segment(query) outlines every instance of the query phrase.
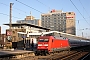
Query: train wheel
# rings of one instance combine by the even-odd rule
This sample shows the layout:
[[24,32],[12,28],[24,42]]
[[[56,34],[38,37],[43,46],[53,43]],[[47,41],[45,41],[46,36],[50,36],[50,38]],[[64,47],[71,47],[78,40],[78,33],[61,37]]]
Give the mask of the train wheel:
[[47,55],[44,51],[44,56],[46,56]]
[[53,55],[54,53],[55,52],[50,52],[49,55]]

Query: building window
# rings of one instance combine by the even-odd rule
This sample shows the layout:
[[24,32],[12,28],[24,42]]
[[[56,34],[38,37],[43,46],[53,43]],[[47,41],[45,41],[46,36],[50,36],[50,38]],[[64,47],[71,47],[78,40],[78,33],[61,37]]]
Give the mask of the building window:
[[66,17],[63,18],[66,19]]
[[66,13],[63,13],[63,16],[66,16]]
[[55,13],[54,16],[56,16]]
[[56,22],[56,20],[53,21]]
[[44,18],[41,19],[44,20]]
[[60,18],[63,19],[63,17]]
[[47,19],[46,17],[45,19]]
[[13,34],[15,34],[15,31],[13,31]]
[[50,17],[49,15],[48,17]]
[[60,22],[60,20],[57,21]]
[[43,21],[42,21],[43,23],[45,22]]
[[60,15],[63,16],[63,14]]
[[68,12],[68,14],[71,14],[71,12]]
[[56,19],[55,17],[54,19]]
[[58,16],[60,16],[59,14]]
[[44,17],[43,15],[42,17]]
[[54,24],[56,24],[55,22]]

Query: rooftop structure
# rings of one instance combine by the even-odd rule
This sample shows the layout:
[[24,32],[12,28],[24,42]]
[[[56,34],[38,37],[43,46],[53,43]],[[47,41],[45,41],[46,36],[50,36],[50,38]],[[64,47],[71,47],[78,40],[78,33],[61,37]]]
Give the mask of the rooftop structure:
[[[30,46],[30,42],[31,38],[36,38],[39,36],[37,35],[38,36],[34,35],[33,36],[31,35],[26,36],[28,35],[26,34],[33,33],[38,33],[43,32],[51,30],[50,29],[42,27],[35,25],[27,23],[12,23],[11,32],[8,28],[6,31],[6,36],[7,40],[12,42],[13,49],[14,48],[23,48],[24,46],[24,44],[28,43],[29,45],[27,46]],[[3,25],[8,25],[9,27],[9,24],[5,24]]]
[[25,20],[17,20],[17,23],[27,23],[36,25],[41,26],[41,20],[39,19],[35,19],[35,17],[31,16],[26,16]]
[[53,31],[57,31],[71,34],[75,35],[76,33],[75,20],[75,13],[73,12],[64,12],[61,10],[53,10],[48,13],[45,13],[41,14],[41,23],[43,27],[49,28]]
[[[23,26],[27,26],[37,28],[45,30],[49,30],[51,29],[39,26],[33,24],[25,23],[12,23],[12,28],[17,27],[15,26],[22,28]],[[9,27],[9,24],[5,24],[3,25],[8,25]]]

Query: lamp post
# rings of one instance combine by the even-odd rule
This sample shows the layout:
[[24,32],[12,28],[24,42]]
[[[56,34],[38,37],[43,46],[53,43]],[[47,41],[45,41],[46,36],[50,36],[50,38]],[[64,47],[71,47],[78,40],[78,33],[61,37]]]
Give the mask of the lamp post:
[[25,38],[25,33],[23,37],[24,45],[24,51],[26,49]]
[[82,38],[83,36],[83,31],[82,33]]
[[10,3],[10,15],[9,26],[9,30],[11,41],[12,39],[12,27],[11,29],[12,25],[12,5],[15,3]]
[[9,27],[11,35],[10,33],[11,37],[12,35],[12,29],[11,31],[12,23],[12,3],[10,3],[10,24],[9,22],[10,26]]
[[[81,36],[84,37],[83,35],[83,31],[82,31]],[[81,30],[85,30],[83,29],[82,29]]]
[[12,48],[12,27],[11,29],[12,25],[12,7],[13,3],[10,3],[10,13],[9,26],[9,36],[6,36],[10,38],[8,39],[9,41],[9,46],[7,43],[8,47],[7,45],[8,48]]

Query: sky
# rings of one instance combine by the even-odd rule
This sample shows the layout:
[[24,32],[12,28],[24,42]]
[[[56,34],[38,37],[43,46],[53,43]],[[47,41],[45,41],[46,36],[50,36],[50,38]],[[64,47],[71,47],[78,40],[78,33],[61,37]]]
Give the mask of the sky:
[[83,37],[90,38],[90,7],[89,9],[90,4],[90,0],[0,0],[0,8],[1,6],[0,11],[0,21],[1,21],[0,25],[2,29],[1,30],[2,35],[4,32],[5,34],[6,29],[10,28],[9,27],[5,25],[2,24],[10,23],[9,22],[10,18],[9,14],[10,16],[10,3],[13,3],[12,10],[12,23],[14,23],[18,20],[24,20],[25,17],[30,15],[30,11],[31,13],[31,15],[35,17],[37,19],[41,19],[41,17],[40,17],[42,13],[47,13],[51,10],[53,9],[58,10],[63,10],[63,12],[75,12],[76,16],[76,35],[78,36],[82,36],[82,32],[83,33]]

